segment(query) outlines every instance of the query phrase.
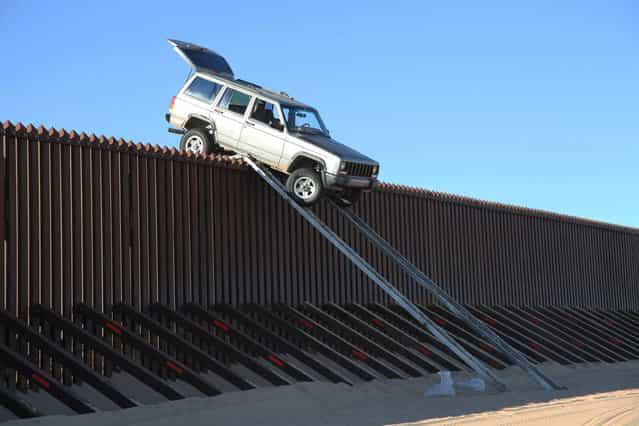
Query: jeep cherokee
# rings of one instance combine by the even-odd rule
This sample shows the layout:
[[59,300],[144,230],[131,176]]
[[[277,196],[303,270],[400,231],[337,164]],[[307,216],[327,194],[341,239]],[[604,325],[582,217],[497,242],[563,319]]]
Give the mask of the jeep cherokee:
[[169,132],[181,134],[180,148],[200,154],[208,154],[214,152],[232,152],[249,155],[259,161],[288,176],[286,183],[287,189],[299,203],[310,205],[317,201],[324,191],[329,194],[341,205],[348,206],[356,202],[363,190],[369,190],[375,185],[379,171],[378,163],[353,149],[332,139],[317,110],[292,98],[283,92],[275,92],[235,77],[227,61],[220,55],[210,50],[191,43],[169,40],[174,49],[192,68],[186,81],[179,93],[172,98],[166,120],[175,128],[169,128]]

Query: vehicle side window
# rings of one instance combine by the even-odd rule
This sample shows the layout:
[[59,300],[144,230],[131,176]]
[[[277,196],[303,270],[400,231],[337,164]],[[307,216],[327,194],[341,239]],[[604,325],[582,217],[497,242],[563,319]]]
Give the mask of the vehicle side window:
[[250,102],[251,96],[235,90],[228,87],[219,103],[219,107],[220,107],[239,114],[244,115],[248,105]]
[[279,131],[283,131],[284,127],[280,117],[279,111],[276,105],[272,103],[265,101],[261,99],[257,99],[254,103],[252,112],[250,117],[255,120],[263,123]]
[[186,94],[204,102],[211,102],[215,97],[221,88],[221,85],[202,78],[197,77],[193,81],[185,91]]

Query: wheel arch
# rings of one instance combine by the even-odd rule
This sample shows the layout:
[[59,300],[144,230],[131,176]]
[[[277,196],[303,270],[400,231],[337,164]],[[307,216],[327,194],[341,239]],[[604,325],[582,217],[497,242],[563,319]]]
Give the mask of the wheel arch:
[[325,161],[315,155],[304,152],[296,154],[288,167],[287,171],[290,173],[298,169],[306,166],[310,168],[317,165],[323,170],[327,169]]
[[195,128],[201,127],[202,128],[206,128],[210,126],[212,130],[215,130],[215,123],[206,117],[198,114],[193,114],[188,117],[184,124],[184,128],[188,130]]

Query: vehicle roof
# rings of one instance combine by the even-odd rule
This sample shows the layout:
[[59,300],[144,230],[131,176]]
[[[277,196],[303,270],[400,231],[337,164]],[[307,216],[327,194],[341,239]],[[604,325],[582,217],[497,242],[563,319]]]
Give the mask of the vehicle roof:
[[240,79],[233,80],[219,75],[199,71],[194,74],[217,80],[221,80],[225,84],[248,91],[272,101],[282,104],[311,109],[315,110],[315,108],[307,104],[305,104],[295,99],[284,93],[280,92],[279,93],[250,82]]

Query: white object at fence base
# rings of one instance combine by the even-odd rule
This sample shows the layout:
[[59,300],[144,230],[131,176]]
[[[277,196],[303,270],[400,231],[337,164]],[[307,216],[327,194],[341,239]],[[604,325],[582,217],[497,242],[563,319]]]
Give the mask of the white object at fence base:
[[474,390],[475,391],[482,392],[486,390],[486,385],[484,381],[480,378],[473,378],[468,380],[457,382],[456,385],[458,388]]
[[439,371],[438,374],[440,378],[440,383],[434,385],[430,388],[425,391],[424,396],[455,396],[456,394],[455,390],[453,386],[454,382],[450,371]]

